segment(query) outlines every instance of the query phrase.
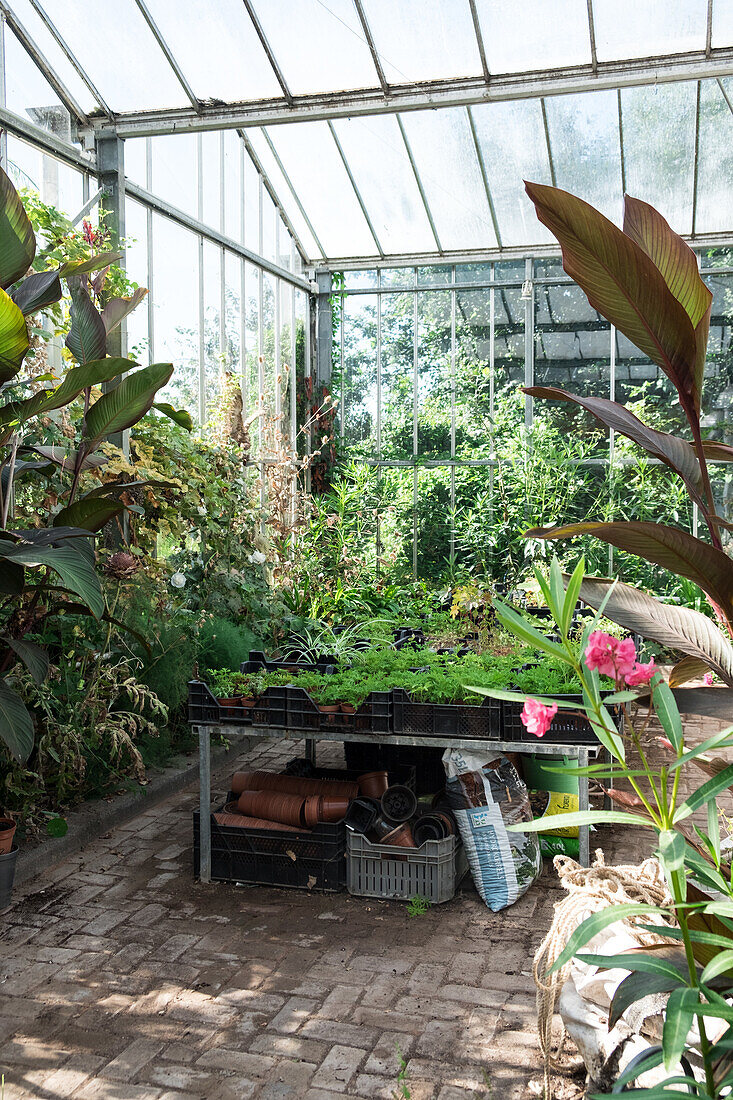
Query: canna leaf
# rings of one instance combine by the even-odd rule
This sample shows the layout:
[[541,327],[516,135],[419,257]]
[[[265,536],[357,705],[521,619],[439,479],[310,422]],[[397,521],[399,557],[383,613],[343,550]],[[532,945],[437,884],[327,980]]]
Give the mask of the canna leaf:
[[84,364],[103,358],[106,354],[106,330],[100,314],[89,295],[86,277],[67,277],[67,283],[72,300],[71,315],[72,323],[65,342],[67,347],[79,364]]
[[10,295],[25,317],[30,315],[60,300],[62,296],[62,290],[58,272],[54,270],[32,274],[24,279]]
[[0,740],[4,742],[11,754],[21,763],[26,761],[33,747],[34,737],[34,729],[31,717],[19,695],[9,687],[5,679],[0,679]]
[[147,289],[138,287],[130,297],[122,297],[111,299],[105,306],[102,312],[102,320],[107,334],[114,330],[121,322],[127,316],[135,309],[148,293]]
[[124,430],[137,422],[151,408],[156,392],[169,381],[173,371],[173,364],[159,363],[138,370],[128,375],[111,391],[102,395],[88,411],[85,429],[86,449],[91,452],[107,436]]
[[11,286],[27,272],[35,257],[36,243],[33,229],[17,191],[6,172],[0,169],[0,287],[6,289]]
[[4,290],[0,288],[0,384],[7,382],[15,376],[19,370],[30,344],[26,321],[20,309]]

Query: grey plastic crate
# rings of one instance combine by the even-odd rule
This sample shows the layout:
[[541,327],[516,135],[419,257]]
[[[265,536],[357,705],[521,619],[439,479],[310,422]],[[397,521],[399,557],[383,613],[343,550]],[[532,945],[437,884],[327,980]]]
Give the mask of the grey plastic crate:
[[348,830],[347,845],[347,890],[354,895],[407,901],[416,896],[424,898],[433,904],[440,904],[451,900],[468,867],[464,849],[458,837],[451,836],[443,840],[427,840],[419,849],[375,844],[360,834]]

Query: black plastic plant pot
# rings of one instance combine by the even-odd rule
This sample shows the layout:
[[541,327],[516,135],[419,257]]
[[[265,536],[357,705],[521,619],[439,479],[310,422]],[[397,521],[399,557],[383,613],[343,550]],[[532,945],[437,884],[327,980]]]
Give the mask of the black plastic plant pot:
[[417,798],[414,792],[404,785],[393,785],[388,788],[381,798],[381,811],[387,821],[398,824],[408,821],[415,813],[417,809]]
[[315,774],[315,768],[312,762],[304,758],[295,758],[288,762],[283,774],[296,776],[302,778],[312,778]]
[[416,847],[420,848],[427,840],[444,840],[447,834],[447,830],[444,823],[436,816],[425,814],[420,817],[413,825],[412,830]]
[[344,820],[347,828],[362,834],[368,833],[375,825],[381,813],[381,808],[378,800],[363,796],[352,800]]
[[19,847],[16,845],[7,853],[0,854],[0,912],[11,904],[13,886]]

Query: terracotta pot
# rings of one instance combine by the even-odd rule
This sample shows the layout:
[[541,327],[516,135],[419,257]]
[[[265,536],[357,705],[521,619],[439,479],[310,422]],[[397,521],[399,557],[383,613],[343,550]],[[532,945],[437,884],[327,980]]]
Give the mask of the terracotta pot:
[[340,709],[343,714],[350,715],[354,715],[356,711],[356,707],[354,705],[342,702],[340,705]]
[[228,697],[218,699],[219,706],[223,717],[235,717],[238,709],[241,709],[242,704],[240,695],[235,697]]
[[385,770],[366,773],[358,777],[359,792],[365,796],[380,799],[388,788],[388,772]]
[[321,797],[320,820],[324,822],[339,822],[344,818],[349,808],[350,800],[346,798],[333,797],[325,795]]
[[283,775],[261,771],[255,772],[235,772],[231,782],[231,792],[238,795],[245,791],[267,790],[304,796],[326,794],[338,797],[355,798],[360,794],[358,782],[315,779],[291,775]]
[[413,838],[412,832],[408,824],[402,824],[381,838],[380,843],[386,845],[415,848],[415,842]]
[[0,820],[0,854],[8,853],[12,850],[13,841],[16,830],[16,824],[13,819],[3,816]]
[[290,832],[302,832],[300,828],[273,821],[250,817],[237,813],[222,812],[213,813],[213,818],[218,824],[230,827],[237,827],[251,829],[265,829]]
[[242,697],[240,701],[242,707],[246,708],[250,708],[254,707],[255,703],[254,697]]
[[294,826],[304,825],[303,815],[305,800],[303,796],[287,794],[270,791],[244,791],[240,796],[237,803],[239,811],[244,815]]
[[396,824],[407,821],[414,815],[417,809],[417,799],[415,793],[409,788],[403,785],[396,784],[389,787],[381,797],[381,806],[383,815],[387,820]]
[[304,811],[304,821],[306,826],[311,827],[315,826],[322,818],[321,816],[323,797],[319,795],[313,795],[305,798]]
[[335,714],[340,712],[341,708],[341,703],[336,703],[334,704],[318,704],[318,708],[321,713],[330,714]]

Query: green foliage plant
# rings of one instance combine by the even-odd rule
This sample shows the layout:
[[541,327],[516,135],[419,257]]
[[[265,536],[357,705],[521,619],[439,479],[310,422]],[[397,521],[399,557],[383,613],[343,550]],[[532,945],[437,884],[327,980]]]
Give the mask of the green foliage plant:
[[721,626],[692,608],[665,604],[634,587],[598,578],[585,578],[579,596],[594,608],[604,603],[606,617],[687,655],[675,668],[671,682],[678,686],[711,668],[730,688],[733,684],[733,563],[722,540],[732,525],[719,513],[707,463],[733,461],[733,446],[704,438],[701,409],[712,294],[700,276],[695,254],[652,206],[626,195],[622,230],[581,199],[553,187],[531,183],[525,186],[541,220],[560,241],[565,269],[587,295],[589,303],[656,364],[674,384],[690,438],[651,428],[624,406],[604,398],[576,395],[554,387],[533,387],[526,390],[531,396],[565,402],[588,411],[605,427],[623,435],[678,475],[707,528],[707,539],[696,537],[680,527],[638,519],[585,522],[530,529],[528,538],[553,539],[587,535],[667,569],[703,589]]
[[[642,1073],[662,1062],[668,1078],[656,1088],[635,1090],[634,1095],[652,1100],[679,1095],[677,1084],[691,1084],[694,1095],[717,1100],[733,1085],[733,1004],[733,879],[722,854],[716,796],[733,784],[733,765],[728,765],[684,798],[680,795],[682,772],[710,751],[733,746],[733,726],[729,726],[696,747],[689,748],[672,690],[659,672],[647,667],[642,678],[650,682],[645,694],[626,685],[637,682],[629,672],[617,672],[616,691],[602,696],[597,662],[591,662],[591,644],[600,622],[600,612],[587,624],[579,640],[570,633],[572,615],[585,580],[582,559],[569,579],[564,580],[557,559],[553,559],[548,579],[535,572],[558,629],[559,642],[544,637],[530,621],[505,604],[495,600],[496,615],[523,642],[566,664],[582,684],[582,705],[544,696],[535,700],[551,718],[552,708],[569,707],[584,713],[613,762],[569,769],[571,774],[603,780],[624,778],[631,786],[630,811],[592,810],[546,817],[518,828],[536,830],[594,824],[640,826],[650,834],[672,899],[668,907],[639,904],[609,905],[580,923],[551,969],[556,971],[575,955],[580,961],[603,968],[618,967],[631,972],[618,986],[610,1007],[609,1026],[613,1026],[625,1009],[652,991],[669,993],[663,1031],[663,1057],[651,1057],[635,1072]],[[613,956],[581,951],[604,928],[629,917],[650,918],[657,923],[640,927],[660,931],[680,943],[661,951],[644,948]],[[687,1047],[693,1023],[697,1023],[705,1080],[698,1082],[672,1071]],[[670,761],[657,768],[649,760],[643,737],[651,715],[655,715],[664,730],[670,752]],[[688,832],[689,818],[697,809],[707,813],[707,827]],[[526,695],[483,689],[481,693],[521,702]],[[620,708],[623,724],[619,733],[608,709]],[[625,757],[629,744],[639,760],[631,766]],[[714,1043],[708,1036],[710,1022],[715,1030],[725,1025]],[[611,585],[605,599],[614,599]],[[632,710],[632,702],[645,704]]]

